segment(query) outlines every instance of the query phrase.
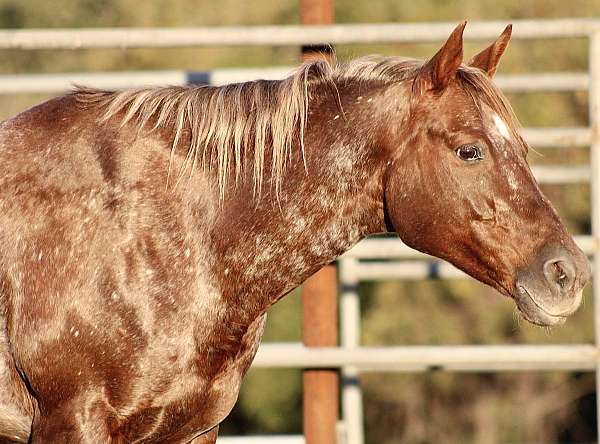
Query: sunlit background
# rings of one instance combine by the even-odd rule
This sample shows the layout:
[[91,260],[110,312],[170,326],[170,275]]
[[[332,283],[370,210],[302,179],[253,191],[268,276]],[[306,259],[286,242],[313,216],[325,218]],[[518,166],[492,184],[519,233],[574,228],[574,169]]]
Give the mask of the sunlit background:
[[[590,443],[596,440],[594,373],[543,372],[470,374],[432,372],[421,374],[363,374],[360,379],[364,392],[365,433],[368,444],[506,443]],[[362,344],[381,345],[594,343],[591,294],[588,288],[585,304],[565,326],[549,330],[533,327],[514,316],[514,304],[476,281],[395,281],[361,285]],[[205,0],[0,0],[0,28],[147,27],[295,24],[299,23],[298,0]],[[218,67],[291,66],[299,61],[299,47],[236,47],[212,49],[160,49],[48,51],[0,51],[0,74],[181,69],[200,71]],[[508,22],[517,18],[600,17],[600,2],[589,0],[550,1],[482,0],[335,0],[337,23],[497,20]],[[301,433],[301,370],[250,370],[235,409],[222,426],[221,434]],[[550,72],[582,72],[587,70],[587,40],[514,41],[502,61],[499,73]],[[587,91],[571,93],[544,93],[508,95],[523,126],[587,126]],[[590,234],[589,185],[543,186],[573,234]],[[301,305],[296,291],[272,308],[264,341],[297,341],[301,339]],[[372,53],[425,57],[433,55],[438,45],[424,44],[340,46],[336,48],[339,60]],[[532,164],[588,164],[589,149],[573,147],[530,152],[529,159]],[[39,95],[0,95],[0,118],[9,117],[48,97]],[[465,51],[467,57],[484,45],[467,43]]]

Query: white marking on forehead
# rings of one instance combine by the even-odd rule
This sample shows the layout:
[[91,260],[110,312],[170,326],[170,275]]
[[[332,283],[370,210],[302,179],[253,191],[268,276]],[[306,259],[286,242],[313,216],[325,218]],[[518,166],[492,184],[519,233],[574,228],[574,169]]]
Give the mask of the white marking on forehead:
[[513,191],[517,191],[519,189],[519,185],[517,180],[516,179],[513,169],[509,169],[507,173],[508,182],[510,187]]
[[497,129],[502,136],[506,139],[510,139],[510,132],[506,124],[497,114],[493,114],[493,119]]

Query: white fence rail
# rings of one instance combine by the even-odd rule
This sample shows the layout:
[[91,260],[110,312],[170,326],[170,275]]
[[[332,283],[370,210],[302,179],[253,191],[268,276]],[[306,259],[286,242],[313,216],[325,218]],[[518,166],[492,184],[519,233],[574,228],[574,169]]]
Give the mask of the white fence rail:
[[286,435],[264,435],[266,436],[243,437],[229,436],[219,437],[218,444],[305,444],[304,436]]
[[[208,84],[215,86],[258,79],[281,79],[290,73],[295,67],[282,67],[247,68],[239,69],[217,69],[210,71],[183,71],[179,70],[155,71],[114,72],[39,74],[0,75],[0,94],[57,93],[65,92],[72,89],[74,84],[93,85],[98,88],[113,89],[146,86]],[[499,75],[495,77],[495,82],[506,92],[523,92],[568,91],[587,90],[589,86],[589,76],[585,73],[540,73],[527,75]]]
[[[362,424],[362,397],[357,378],[361,371],[420,371],[438,369],[457,371],[561,370],[596,370],[597,387],[600,387],[599,355],[600,333],[600,285],[593,285],[596,333],[595,344],[536,346],[488,346],[360,347],[360,310],[357,287],[360,280],[442,278],[465,277],[462,273],[445,263],[429,262],[428,257],[408,248],[399,241],[387,239],[369,239],[358,245],[339,260],[342,285],[341,310],[341,348],[307,349],[297,344],[262,344],[254,365],[276,367],[340,367],[343,373],[342,409],[346,444],[362,444],[364,436]],[[151,29],[0,30],[0,49],[26,49],[156,48],[236,46],[273,46],[323,44],[412,43],[435,42],[445,39],[456,23],[421,23],[317,26],[283,26]],[[539,180],[548,183],[569,183],[590,182],[592,193],[592,236],[578,236],[577,241],[587,254],[592,256],[594,276],[600,276],[600,260],[596,257],[600,240],[600,19],[562,19],[558,20],[514,20],[513,39],[587,38],[589,42],[589,73],[555,73],[497,76],[497,83],[506,91],[590,91],[590,126],[586,128],[528,128],[524,135],[532,145],[540,147],[591,146],[591,164],[582,166],[541,166],[534,169]],[[50,74],[0,76],[0,94],[60,92],[71,88],[73,82],[110,89],[144,85],[205,83],[215,85],[258,78],[280,78],[290,71],[288,67],[257,70],[216,70],[209,72],[164,71],[154,72]],[[472,22],[466,29],[465,38],[472,40],[493,40],[505,26],[506,22]],[[248,438],[226,437],[220,440],[225,444],[264,442],[298,444],[304,442],[301,436],[277,436]],[[367,259],[386,259],[386,261],[362,262]]]
[[336,368],[351,366],[360,371],[379,372],[418,372],[434,370],[441,370],[463,372],[482,372],[540,370],[594,370],[597,364],[598,354],[596,347],[588,344],[550,345],[479,345],[457,346],[399,346],[343,348],[339,347],[306,347],[301,344],[286,344],[266,343],[260,347],[253,365],[257,367],[300,368]]
[[[424,23],[415,24],[357,24],[318,26],[295,26],[211,27],[183,28],[123,28],[95,29],[91,28],[71,29],[0,30],[0,49],[75,49],[98,48],[164,48],[187,47],[252,46],[290,46],[328,44],[406,43],[435,42],[445,40],[457,23]],[[579,38],[586,38],[600,30],[600,21],[595,19],[555,19],[551,20],[514,20],[514,38],[521,39]],[[471,22],[464,32],[465,40],[494,40],[506,26],[506,21],[490,22]]]

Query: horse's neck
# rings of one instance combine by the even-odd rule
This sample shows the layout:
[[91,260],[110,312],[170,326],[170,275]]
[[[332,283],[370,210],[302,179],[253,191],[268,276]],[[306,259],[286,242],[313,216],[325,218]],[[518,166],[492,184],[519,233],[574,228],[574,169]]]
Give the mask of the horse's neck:
[[[261,312],[324,265],[330,262],[367,235],[385,230],[383,203],[383,173],[385,161],[374,149],[374,139],[368,131],[373,131],[373,111],[370,106],[354,107],[351,99],[344,108],[345,117],[334,102],[323,102],[312,108],[305,135],[306,171],[299,154],[288,168],[279,197],[268,191],[257,203],[239,193],[224,206],[221,221],[215,227],[215,250],[219,252],[220,261],[215,265],[214,272],[221,275],[220,283],[225,297],[237,306],[247,306],[249,310]],[[365,122],[365,128],[358,128],[357,122]],[[370,98],[365,95],[358,101],[366,101]]]

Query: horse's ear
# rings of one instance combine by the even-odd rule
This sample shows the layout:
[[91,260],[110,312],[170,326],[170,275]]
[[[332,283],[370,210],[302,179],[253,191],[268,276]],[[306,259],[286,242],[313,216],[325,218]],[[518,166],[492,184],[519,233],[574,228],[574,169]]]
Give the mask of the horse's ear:
[[455,28],[442,48],[428,61],[424,64],[415,80],[415,87],[419,92],[423,92],[433,90],[443,90],[455,76],[463,58],[463,32],[467,22],[465,20]]
[[499,61],[507,46],[510,40],[513,25],[509,24],[495,42],[472,58],[468,65],[478,68],[487,73],[489,77],[493,77],[499,64]]

